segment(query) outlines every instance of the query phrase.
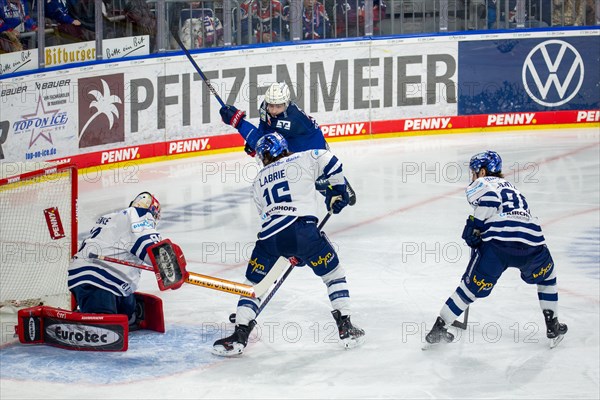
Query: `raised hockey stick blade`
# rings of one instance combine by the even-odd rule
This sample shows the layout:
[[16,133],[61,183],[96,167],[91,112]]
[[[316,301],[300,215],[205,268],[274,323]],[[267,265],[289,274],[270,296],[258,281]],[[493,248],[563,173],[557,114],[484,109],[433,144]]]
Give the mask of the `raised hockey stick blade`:
[[463,322],[456,320],[452,323],[452,327],[453,326],[460,329],[465,330],[467,329],[468,323],[469,307],[467,307],[464,312],[463,315]]
[[200,76],[210,91],[215,97],[221,106],[223,107],[226,105],[210,82],[210,81],[205,75],[200,68],[193,58],[189,51],[182,42],[179,37],[177,32],[171,32],[174,38],[188,59]]

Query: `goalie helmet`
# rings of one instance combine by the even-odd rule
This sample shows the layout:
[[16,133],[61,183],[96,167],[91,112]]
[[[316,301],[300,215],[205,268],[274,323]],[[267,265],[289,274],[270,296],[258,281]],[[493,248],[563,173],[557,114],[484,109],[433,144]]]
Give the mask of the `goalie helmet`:
[[485,168],[490,174],[496,173],[500,173],[502,170],[502,160],[499,154],[493,151],[489,150],[474,155],[470,160],[469,167],[474,173],[478,174],[481,168]]
[[272,84],[267,90],[265,94],[265,102],[268,104],[285,104],[286,108],[290,102],[290,90],[285,82],[278,82]]
[[257,142],[256,147],[256,151],[257,155],[263,164],[265,166],[269,164],[274,161],[277,157],[288,151],[288,145],[286,140],[283,136],[278,133],[269,133],[260,138]]
[[147,192],[143,192],[136,196],[136,197],[129,205],[129,207],[134,207],[146,209],[151,213],[157,222],[160,218],[160,203],[151,193]]

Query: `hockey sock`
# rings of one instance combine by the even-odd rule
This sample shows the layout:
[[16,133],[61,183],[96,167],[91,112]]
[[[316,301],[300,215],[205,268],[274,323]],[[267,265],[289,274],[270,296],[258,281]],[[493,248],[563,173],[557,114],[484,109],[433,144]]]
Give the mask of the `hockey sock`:
[[558,317],[558,311],[557,307],[558,299],[558,292],[556,282],[556,275],[554,269],[551,274],[543,281],[537,284],[537,289],[540,306],[542,310],[552,310],[555,317]]

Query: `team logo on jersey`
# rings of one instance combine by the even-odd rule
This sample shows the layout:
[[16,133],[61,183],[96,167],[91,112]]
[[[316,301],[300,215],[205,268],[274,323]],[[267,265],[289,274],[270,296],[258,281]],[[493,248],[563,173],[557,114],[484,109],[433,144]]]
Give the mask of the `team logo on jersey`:
[[65,231],[64,231],[58,208],[52,207],[43,210],[48,229],[50,235],[53,240],[57,240],[65,237]]
[[136,222],[131,225],[131,228],[132,232],[140,232],[146,229],[154,229],[154,223],[148,219],[144,219],[144,220]]
[[474,274],[472,281],[479,288],[478,292],[483,291],[481,290],[487,291],[491,291],[494,285],[494,284],[489,282],[485,282],[485,278],[478,280]]
[[548,40],[539,44],[530,51],[523,65],[522,78],[526,92],[535,102],[543,106],[556,107],[568,102],[577,94],[582,85],[584,77],[584,64],[581,56],[572,44],[559,40]]
[[264,275],[265,275],[265,266],[262,264],[258,263],[258,258],[253,258],[255,259],[250,259],[249,264],[249,265],[253,267],[252,269],[252,273],[253,273],[257,270],[259,270],[258,273]]
[[325,267],[327,267],[327,264],[333,260],[334,256],[331,252],[329,252],[323,257],[319,256],[319,258],[315,261],[310,261],[310,264],[314,267],[321,266],[319,265],[325,264]]
[[537,273],[533,273],[533,278],[537,278],[541,276],[544,277],[545,277],[547,273],[548,273],[552,270],[553,264],[551,261],[547,266],[540,268],[540,269]]
[[290,130],[291,128],[291,121],[284,121],[278,120],[276,126],[276,128],[280,128],[286,130]]

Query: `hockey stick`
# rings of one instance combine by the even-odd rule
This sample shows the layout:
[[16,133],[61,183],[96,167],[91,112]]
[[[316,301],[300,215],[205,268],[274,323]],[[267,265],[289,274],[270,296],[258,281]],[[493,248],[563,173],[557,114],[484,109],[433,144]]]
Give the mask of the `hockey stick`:
[[[188,271],[189,275],[185,281],[185,283],[234,294],[252,298],[256,298],[255,290],[253,286],[210,276],[203,275]],[[98,255],[93,253],[91,253],[87,256],[92,259],[97,259],[149,271],[156,272],[153,266],[135,263],[107,256]]]
[[[269,302],[295,267],[295,263],[290,263],[287,269],[283,275],[275,284],[272,289],[267,296],[261,303],[256,314],[255,319],[261,313]],[[331,216],[332,214],[331,209],[318,226],[318,230],[321,231],[324,226]],[[235,322],[236,314],[232,313],[229,317],[230,322]],[[270,273],[260,281],[263,282]]]
[[464,314],[463,321],[455,320],[452,324],[452,326],[466,331],[468,323],[469,307],[467,307],[464,312]]
[[189,51],[182,42],[177,32],[171,32],[174,38],[191,63],[205,83],[209,90],[215,97],[222,107],[225,107],[226,105],[223,101],[210,82],[210,81],[205,75],[200,68],[193,58]]

